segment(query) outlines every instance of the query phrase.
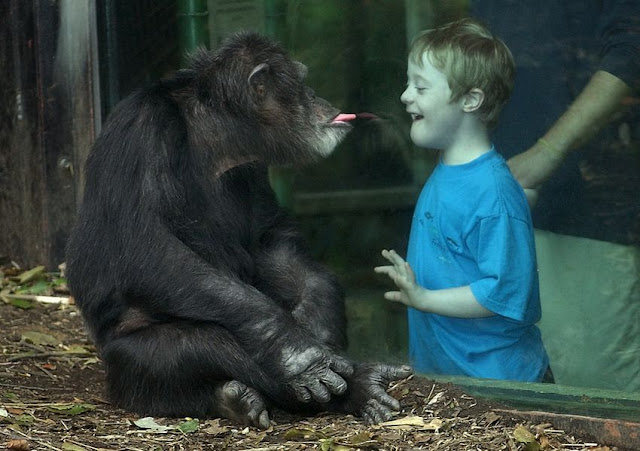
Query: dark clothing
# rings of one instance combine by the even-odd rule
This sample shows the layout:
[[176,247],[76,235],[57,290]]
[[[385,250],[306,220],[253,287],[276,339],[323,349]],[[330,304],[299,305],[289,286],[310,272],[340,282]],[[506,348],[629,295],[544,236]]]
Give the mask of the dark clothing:
[[[472,0],[471,15],[484,21],[497,36],[504,40],[513,53],[517,66],[514,91],[511,99],[500,117],[500,122],[492,137],[496,146],[508,158],[529,148],[541,137],[566,110],[597,70],[603,70],[616,76],[635,89],[640,89],[640,0]],[[590,149],[586,148],[570,154],[562,166],[542,188],[539,201],[533,213],[535,227],[562,233],[587,236],[595,233],[584,230],[586,222],[592,215],[585,210],[583,195],[583,177],[580,170],[580,162]],[[605,143],[617,139],[617,129],[611,128],[588,145],[600,152]]]

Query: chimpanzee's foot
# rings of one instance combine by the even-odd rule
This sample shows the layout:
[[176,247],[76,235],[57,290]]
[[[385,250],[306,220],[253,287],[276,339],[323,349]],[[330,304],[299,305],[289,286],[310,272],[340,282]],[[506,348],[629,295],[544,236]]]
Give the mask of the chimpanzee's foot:
[[218,386],[215,391],[215,402],[219,416],[233,420],[242,424],[246,424],[263,429],[267,429],[270,424],[269,417],[265,402],[260,394],[254,389],[238,381],[229,381]]

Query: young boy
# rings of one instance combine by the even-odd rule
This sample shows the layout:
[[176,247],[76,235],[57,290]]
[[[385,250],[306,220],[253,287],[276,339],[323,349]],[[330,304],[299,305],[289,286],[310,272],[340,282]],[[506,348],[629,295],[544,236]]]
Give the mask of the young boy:
[[411,139],[418,147],[441,150],[439,162],[422,191],[414,213],[408,248],[407,264],[395,251],[382,250],[382,254],[392,265],[374,268],[376,272],[386,274],[393,280],[399,290],[385,293],[386,299],[408,305],[410,361],[419,372],[540,382],[548,368],[548,358],[536,324],[541,315],[532,222],[525,194],[511,174],[504,160],[490,143],[489,133],[510,94],[513,83],[514,63],[509,49],[479,23],[467,18],[420,34],[414,41],[408,59],[408,84],[401,98],[412,118]]

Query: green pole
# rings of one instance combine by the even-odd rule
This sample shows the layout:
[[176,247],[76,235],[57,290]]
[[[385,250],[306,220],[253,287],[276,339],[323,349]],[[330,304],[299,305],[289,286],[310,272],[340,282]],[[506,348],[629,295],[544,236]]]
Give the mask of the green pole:
[[[279,0],[264,0],[265,22],[265,33],[272,38],[279,41],[284,45],[284,40],[286,25],[286,2]],[[269,173],[270,183],[278,201],[281,206],[288,209],[292,209],[293,205],[293,186],[294,172],[289,168],[270,166]]]
[[179,46],[183,60],[191,52],[200,47],[209,47],[208,10],[207,0],[179,0],[178,7]]

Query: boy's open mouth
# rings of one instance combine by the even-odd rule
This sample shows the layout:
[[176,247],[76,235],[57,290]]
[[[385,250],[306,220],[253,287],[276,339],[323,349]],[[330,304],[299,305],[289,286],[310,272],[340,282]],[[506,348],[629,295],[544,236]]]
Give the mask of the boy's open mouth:
[[424,116],[416,114],[411,114],[412,119],[414,122],[419,120],[423,119]]

